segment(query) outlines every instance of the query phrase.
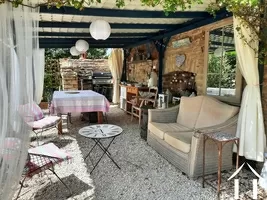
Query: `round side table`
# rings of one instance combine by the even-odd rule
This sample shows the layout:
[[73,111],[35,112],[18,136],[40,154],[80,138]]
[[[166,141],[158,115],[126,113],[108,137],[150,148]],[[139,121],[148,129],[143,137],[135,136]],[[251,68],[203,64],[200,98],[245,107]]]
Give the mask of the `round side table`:
[[[79,134],[87,138],[91,139],[95,142],[94,146],[90,149],[89,153],[86,155],[84,159],[86,159],[90,154],[95,147],[98,146],[102,149],[103,153],[99,159],[93,167],[93,168],[90,173],[92,173],[103,157],[106,154],[115,165],[120,169],[120,168],[118,165],[111,156],[110,152],[108,150],[110,146],[116,137],[122,133],[123,129],[120,127],[116,125],[108,124],[96,124],[98,125],[93,125],[84,127],[79,130]],[[106,139],[107,138],[112,138],[108,145],[106,147],[102,144],[100,140],[102,139]]]

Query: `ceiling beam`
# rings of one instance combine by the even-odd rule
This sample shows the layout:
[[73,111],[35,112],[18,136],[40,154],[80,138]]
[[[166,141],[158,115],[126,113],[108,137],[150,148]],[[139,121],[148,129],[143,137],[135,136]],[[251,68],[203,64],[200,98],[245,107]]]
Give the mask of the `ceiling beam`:
[[[69,43],[65,44],[60,44],[52,43],[54,44],[48,43],[40,43],[39,46],[41,48],[70,48],[74,45]],[[122,48],[123,46],[124,45],[114,44],[92,44],[91,43],[90,48]]]
[[88,42],[90,44],[88,45],[95,44],[130,44],[133,42],[137,42],[141,39],[135,38],[109,38],[106,40],[98,40],[86,38],[51,38],[39,38],[39,43],[49,43],[53,44],[53,43],[57,44],[64,43],[72,44],[74,45],[78,39],[82,39]]
[[54,7],[48,8],[45,6],[41,6],[40,9],[40,13],[60,14],[61,15],[70,15],[91,16],[109,17],[130,18],[204,18],[212,16],[207,12],[205,11],[179,11],[172,13],[171,11],[168,16],[162,11],[153,11],[131,10],[115,9],[95,8],[84,8],[81,11],[72,7],[62,7],[58,9],[58,8]]
[[[222,46],[222,42],[211,41],[211,43],[210,41],[211,45],[215,45]],[[235,47],[234,43],[223,43],[223,46],[231,47]]]
[[130,48],[138,46],[144,44],[148,43],[154,40],[159,40],[159,39],[171,37],[171,36],[179,34],[207,25],[221,20],[232,16],[232,13],[227,12],[226,10],[221,10],[223,11],[218,12],[215,17],[211,17],[203,20],[199,20],[199,21],[194,20],[181,24],[180,23],[180,28],[177,28],[177,29],[164,32],[163,33],[144,40],[142,40],[136,43],[132,43],[131,45],[127,45],[123,48]]
[[[176,27],[180,25],[174,24],[134,24],[116,23],[110,23],[111,28],[114,29],[169,29],[178,28]],[[40,21],[39,23],[39,27],[48,28],[88,28],[88,31],[91,23],[79,22],[54,22]]]
[[[211,31],[210,34],[211,35],[215,35],[222,36],[223,32],[218,30],[213,30],[215,31]],[[230,37],[234,38],[234,33],[226,32],[224,32],[224,36],[229,37]]]
[[[84,33],[68,32],[39,32],[39,36],[47,36],[70,37],[74,37],[72,36],[79,37],[90,37],[91,39],[91,36],[88,28],[88,33]],[[155,34],[151,33],[111,33],[110,37],[145,37],[152,36]]]

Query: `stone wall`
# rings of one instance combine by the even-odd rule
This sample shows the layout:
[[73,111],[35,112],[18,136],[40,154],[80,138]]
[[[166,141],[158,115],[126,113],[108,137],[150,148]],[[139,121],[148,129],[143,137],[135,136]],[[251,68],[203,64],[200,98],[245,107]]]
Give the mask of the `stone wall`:
[[[228,18],[220,21],[209,25],[180,34],[173,36],[170,40],[166,48],[164,59],[164,75],[176,71],[184,71],[191,72],[195,75],[196,89],[199,95],[202,95],[206,93],[206,83],[207,63],[207,59],[208,45],[208,41],[209,37],[208,32],[213,29],[232,23],[233,21],[232,17]],[[147,73],[151,70],[151,63],[146,64],[140,61],[135,61],[136,57],[139,58],[135,54],[140,54],[139,59],[143,57],[143,55],[147,55],[147,45],[143,45],[136,48],[132,49],[128,58],[128,64],[127,69],[128,79],[126,80],[137,82],[142,82],[146,79],[148,79]],[[150,47],[151,56],[150,58],[158,70],[158,54],[155,45],[151,42]],[[187,46],[176,48],[173,47],[172,43],[180,39],[184,39],[185,38],[189,38],[191,43]],[[180,55],[185,55],[185,61],[183,65],[179,67],[176,64],[176,57]],[[163,85],[163,89],[167,87]]]
[[62,86],[63,90],[76,90],[81,89],[81,79],[83,79],[84,86],[83,89],[92,89],[92,85],[91,81],[88,80],[90,75],[91,77],[93,72],[110,72],[108,61],[107,59],[61,59],[60,62],[60,71],[62,79]]
[[[177,35],[172,37],[169,43],[165,53],[165,68],[164,73],[167,73],[178,70],[191,72],[196,74],[196,89],[200,95],[204,93],[203,83],[204,67],[204,57],[205,33],[204,28],[194,30],[190,31],[183,34]],[[179,48],[174,48],[172,44],[172,42],[174,42],[180,39],[186,38],[189,37],[191,42],[188,46],[184,46]],[[176,65],[176,57],[181,55],[185,55],[185,60],[184,64],[180,67]]]
[[[228,18],[218,22],[196,29],[180,34],[173,36],[170,40],[168,44],[167,48],[165,52],[165,56],[164,73],[169,73],[178,70],[191,72],[195,74],[196,88],[198,95],[202,95],[206,93],[206,83],[207,61],[208,43],[209,37],[208,32],[213,29],[223,26],[227,24],[232,23],[232,18]],[[189,38],[191,43],[188,45],[177,48],[173,47],[173,42],[185,38]],[[176,61],[177,56],[181,55],[185,55],[185,61],[182,66],[177,66]]]
[[152,42],[148,45],[142,45],[132,49],[131,50],[129,57],[127,59],[127,81],[131,82],[135,82],[147,84],[147,82],[153,66],[158,70],[158,53],[154,44]]

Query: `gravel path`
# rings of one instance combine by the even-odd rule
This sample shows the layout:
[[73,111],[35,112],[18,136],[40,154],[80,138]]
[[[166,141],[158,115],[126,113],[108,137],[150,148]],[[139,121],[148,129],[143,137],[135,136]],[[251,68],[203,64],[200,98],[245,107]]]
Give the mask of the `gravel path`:
[[[108,119],[109,123],[121,126],[124,130],[122,134],[115,139],[109,150],[113,157],[122,169],[120,170],[105,156],[90,176],[90,172],[92,168],[92,162],[96,162],[102,152],[99,148],[95,148],[90,159],[89,158],[84,161],[83,157],[88,153],[94,142],[77,134],[79,129],[89,124],[80,120],[79,116],[72,118],[73,123],[69,128],[62,130],[70,135],[68,136],[54,138],[56,130],[47,131],[45,137],[55,143],[56,145],[65,150],[73,156],[72,162],[68,163],[64,163],[56,167],[56,171],[70,187],[74,194],[68,198],[68,193],[64,186],[49,172],[41,177],[37,175],[27,182],[27,187],[23,189],[20,199],[55,200],[67,199],[84,200],[96,199],[97,200],[193,200],[203,200],[216,199],[216,192],[210,187],[203,189],[199,181],[190,180],[177,169],[170,164],[149,146],[145,141],[140,138],[140,133],[136,118],[132,123],[129,115],[124,114],[124,112],[117,108],[112,108],[108,115]],[[104,145],[108,142],[104,140]]]

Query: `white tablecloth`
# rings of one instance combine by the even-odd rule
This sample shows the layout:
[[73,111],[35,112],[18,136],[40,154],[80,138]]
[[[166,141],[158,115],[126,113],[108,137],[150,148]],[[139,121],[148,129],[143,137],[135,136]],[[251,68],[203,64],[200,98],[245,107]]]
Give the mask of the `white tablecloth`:
[[52,103],[51,108],[51,112],[55,114],[65,113],[78,112],[108,112],[110,104],[106,97],[102,95],[91,90],[80,90],[76,91],[55,91],[53,95]]

